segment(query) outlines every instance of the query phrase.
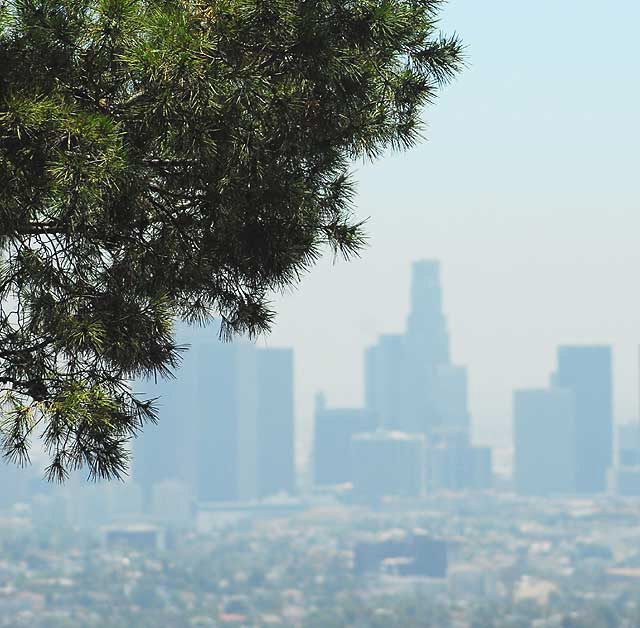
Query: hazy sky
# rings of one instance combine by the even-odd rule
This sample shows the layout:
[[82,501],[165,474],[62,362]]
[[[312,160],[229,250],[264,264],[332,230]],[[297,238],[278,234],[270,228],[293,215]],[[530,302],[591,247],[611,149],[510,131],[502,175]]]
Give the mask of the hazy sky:
[[307,425],[311,417],[314,391],[324,389],[331,405],[357,405],[363,398],[362,351],[379,333],[403,330],[408,306],[410,262],[420,258],[439,258],[442,264],[445,307],[451,335],[454,361],[469,366],[471,411],[478,441],[494,441],[498,432],[510,429],[512,389],[546,385],[559,343],[611,343],[614,348],[615,409],[617,421],[627,420],[637,412],[637,346],[640,341],[640,298],[636,282],[640,270],[638,168],[640,95],[638,34],[640,1],[546,0],[534,3],[509,0],[452,0],[444,10],[443,29],[460,33],[468,47],[469,67],[426,114],[429,141],[408,153],[387,156],[374,165],[359,166],[358,216],[369,217],[370,246],[358,261],[333,265],[329,255],[303,282],[298,291],[277,300],[279,315],[273,334],[261,344],[296,348],[296,387],[298,419]]

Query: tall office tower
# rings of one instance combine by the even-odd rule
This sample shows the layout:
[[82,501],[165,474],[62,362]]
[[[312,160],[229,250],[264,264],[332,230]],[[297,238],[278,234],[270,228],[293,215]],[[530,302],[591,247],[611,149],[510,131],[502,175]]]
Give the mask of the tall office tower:
[[618,454],[618,464],[621,466],[633,466],[640,465],[640,422],[634,421],[618,426],[617,430],[618,438],[618,444],[617,448]]
[[435,402],[439,425],[444,428],[469,428],[471,423],[468,410],[467,377],[466,367],[445,364],[436,367],[434,380]]
[[184,354],[181,366],[176,370],[174,379],[147,379],[134,382],[134,390],[144,399],[156,399],[159,416],[158,424],[148,424],[134,442],[133,447],[132,476],[141,487],[145,508],[150,507],[153,484],[167,480],[177,480],[195,488],[196,473],[194,448],[197,437],[197,420],[199,405],[197,386],[199,378],[207,376],[201,372],[199,355],[202,345],[209,346],[218,341],[214,330],[190,330],[184,326],[177,329],[177,343],[191,345],[189,350]]
[[422,260],[412,264],[411,302],[405,338],[407,365],[408,398],[412,411],[412,424],[408,425],[408,431],[415,431],[414,425],[420,426],[418,430],[429,435],[432,429],[442,422],[438,414],[437,372],[438,367],[450,364],[449,336],[442,306],[442,292],[440,282],[440,263],[434,260]]
[[254,345],[243,341],[228,343],[219,342],[198,355],[202,372],[207,374],[207,378],[198,378],[198,394],[199,405],[196,453],[197,467],[196,494],[199,501],[242,501],[255,499],[258,495],[258,469],[257,368],[257,357]]
[[640,497],[640,421],[636,420],[617,426],[617,466],[611,470],[610,478],[613,491],[619,496],[632,497]]
[[258,349],[258,492],[261,497],[283,493],[293,494],[295,488],[294,439],[293,349]]
[[388,496],[397,496],[416,497],[424,494],[425,484],[425,437],[421,434],[407,434],[395,431],[376,430],[376,431],[359,434],[355,434],[352,439],[353,483],[354,494],[364,499],[375,499]]
[[640,496],[640,424],[637,420],[618,426],[617,431],[617,466],[611,470],[611,487],[615,493],[621,496]]
[[[217,326],[202,328],[180,325],[176,334],[178,343],[189,346],[175,379],[138,382],[135,387],[148,397],[158,397],[159,424],[148,426],[137,440],[134,449],[134,478],[142,487],[148,507],[150,502],[153,485],[168,480],[184,483],[198,500],[237,499],[238,487],[238,425],[240,417],[250,422],[255,413],[245,408],[255,400],[255,362],[253,346],[219,342]],[[242,395],[242,407],[238,409],[237,396],[246,374],[253,375],[254,384],[246,395]]]
[[[403,335],[382,335],[374,346],[368,348],[365,354],[365,396],[366,408],[372,411],[378,419],[378,426],[390,430],[426,435],[429,443],[431,472],[430,486],[451,490],[485,489],[491,485],[491,450],[475,448],[469,444],[470,417],[468,407],[468,385],[466,367],[451,365],[448,330],[443,312],[439,262],[432,260],[423,260],[412,264],[411,302],[406,331]],[[460,446],[453,442],[450,435],[458,432],[465,442]],[[442,434],[446,432],[450,436],[443,440]]]
[[560,346],[558,350],[558,366],[553,378],[553,385],[573,391],[575,401],[575,418],[576,422],[575,439],[576,491],[583,493],[594,493],[604,491],[606,487],[607,469],[612,465],[613,435],[612,382],[611,348],[607,346]]
[[457,425],[468,424],[466,404],[466,371],[450,364],[449,337],[442,308],[439,261],[423,260],[412,264],[411,305],[406,332],[401,335],[382,335],[375,346],[369,348],[365,355],[365,391],[366,407],[376,413],[380,425],[387,429],[429,434],[432,429],[443,422]]
[[178,341],[191,345],[174,380],[138,383],[137,388],[152,397],[159,397],[160,421],[157,426],[149,426],[137,440],[134,455],[134,477],[142,485],[149,505],[152,485],[167,480],[176,480],[184,484],[198,501],[250,500],[275,491],[288,490],[293,483],[293,443],[292,360],[290,352],[257,349],[253,344],[240,339],[227,344],[219,340],[217,327],[179,329]]
[[513,416],[515,449],[514,456],[514,477],[517,492],[521,494],[545,496],[575,492],[575,403],[572,391],[554,388],[550,389],[522,390],[514,392]]
[[640,496],[640,419],[636,419],[617,427],[617,466],[611,472],[612,488],[616,494],[623,496]]
[[410,406],[409,389],[409,377],[404,338],[402,335],[388,335],[379,336],[377,344],[367,349],[365,355],[365,392],[366,406],[376,417],[377,425],[382,426],[386,429],[393,429],[411,432],[421,431],[415,420],[415,414]]
[[413,263],[412,268],[411,299],[411,307],[407,322],[407,335],[410,343],[420,353],[421,363],[431,365],[448,364],[450,360],[449,347],[449,337],[442,307],[442,293],[440,283],[440,263],[435,260],[423,260]]
[[487,446],[476,446],[471,448],[471,474],[469,480],[469,488],[472,490],[485,490],[493,487],[493,460],[492,449]]
[[351,482],[353,478],[352,467],[351,439],[353,435],[374,430],[376,426],[376,419],[371,412],[363,409],[339,408],[331,409],[327,408],[324,394],[317,394],[314,422],[314,435],[313,458],[314,480],[315,485],[333,485]]

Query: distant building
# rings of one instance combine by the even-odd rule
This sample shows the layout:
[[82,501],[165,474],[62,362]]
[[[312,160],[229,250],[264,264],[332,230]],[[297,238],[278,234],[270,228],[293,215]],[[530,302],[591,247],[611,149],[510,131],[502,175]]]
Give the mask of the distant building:
[[258,452],[258,494],[262,497],[284,493],[291,494],[295,491],[294,434],[293,349],[258,349],[258,402],[257,406]]
[[207,348],[207,353],[200,352],[201,368],[206,370],[208,377],[198,379],[198,401],[199,405],[196,449],[197,478],[196,483],[196,496],[199,501],[226,501],[255,499],[258,494],[257,455],[258,450],[257,429],[257,361],[255,347],[250,343],[239,341],[231,343],[220,342]]
[[640,465],[635,466],[622,466],[612,469],[613,475],[613,492],[619,496],[624,497],[640,497]]
[[623,466],[636,466],[640,465],[640,421],[636,421],[618,426],[618,438],[617,442],[618,460],[618,465]]
[[447,574],[447,545],[446,541],[431,538],[424,531],[417,530],[412,532],[394,531],[379,535],[377,539],[356,544],[354,555],[354,570],[356,574],[362,575],[368,573],[381,571],[393,559],[397,575],[408,576],[424,576],[436,578],[445,578]]
[[[440,263],[436,260],[420,260],[412,264],[410,309],[407,319],[405,339],[407,362],[407,378],[409,389],[409,400],[412,410],[413,421],[406,426],[405,431],[415,431],[415,426],[429,437],[433,429],[441,425],[442,419],[439,413],[441,409],[452,408],[452,398],[446,386],[439,386],[437,371],[451,365],[449,334],[443,308],[442,288],[440,278]],[[443,393],[443,399],[439,399],[439,392]],[[466,391],[463,402],[466,406]]]
[[444,491],[462,491],[485,490],[490,489],[493,484],[492,459],[492,450],[488,447],[482,447],[470,446],[467,430],[457,430],[441,435],[440,441],[426,449],[426,459],[427,469],[426,473],[428,492]]
[[625,497],[640,497],[640,422],[634,421],[617,427],[617,465],[610,472],[610,488],[615,494]]
[[410,435],[400,432],[378,430],[374,432],[353,435],[352,442],[353,485],[354,495],[363,499],[376,499],[388,496],[419,496],[425,493],[425,437],[421,434]]
[[438,425],[444,428],[470,428],[470,420],[468,406],[468,392],[467,371],[466,367],[444,364],[437,367],[435,371],[435,407],[438,419]]
[[606,491],[607,469],[612,466],[613,440],[612,382],[611,348],[607,346],[560,346],[558,350],[558,361],[557,370],[553,377],[553,385],[573,391],[575,406],[575,429],[574,433],[575,465],[575,490],[581,493],[594,493]]
[[470,489],[475,490],[486,490],[493,487],[493,459],[492,448],[485,446],[475,446],[471,448],[472,465],[471,463],[472,470],[470,480]]
[[151,507],[153,484],[167,480],[180,481],[190,486],[196,492],[197,464],[196,448],[201,413],[206,413],[208,399],[200,396],[202,386],[212,378],[211,370],[206,361],[207,353],[220,343],[215,328],[202,329],[179,326],[177,333],[177,342],[188,346],[175,378],[163,379],[146,379],[135,382],[134,388],[141,398],[153,398],[158,409],[159,419],[157,425],[149,424],[133,443],[132,477],[141,487],[146,510]]
[[379,337],[377,343],[365,351],[365,397],[368,410],[376,416],[376,424],[387,429],[406,430],[411,427],[413,432],[418,429],[412,408],[409,402],[409,385],[404,336],[397,334],[387,334]]
[[574,395],[570,390],[552,389],[523,390],[515,391],[513,411],[515,449],[514,456],[514,476],[516,489],[519,494],[548,496],[554,494],[572,493],[575,489],[575,408]]
[[429,435],[440,426],[469,428],[470,421],[467,400],[467,375],[466,368],[452,365],[450,358],[449,335],[442,305],[442,291],[440,281],[440,263],[435,260],[421,260],[412,264],[411,299],[405,334],[381,335],[376,344],[368,348],[365,355],[365,406],[377,416],[379,425],[385,429]]
[[314,437],[313,456],[314,484],[319,485],[333,485],[347,483],[353,480],[351,439],[356,434],[373,430],[376,426],[376,420],[372,412],[362,409],[338,408],[327,408],[323,393],[316,396],[316,404],[314,422]]
[[411,291],[411,306],[407,321],[407,335],[410,345],[415,349],[421,364],[432,365],[450,364],[449,334],[447,328],[446,319],[443,312],[442,291],[440,280],[440,263],[436,260],[420,260],[412,264]]
[[165,481],[177,481],[186,485],[197,501],[244,501],[271,494],[292,491],[294,486],[293,413],[293,359],[291,349],[257,349],[254,344],[241,339],[226,343],[219,340],[216,325],[205,329],[183,328],[178,335],[178,341],[190,345],[175,380],[158,382],[141,382],[135,387],[151,397],[159,397],[160,422],[157,426],[150,425],[137,440],[134,452],[134,477],[143,487],[148,508],[151,504],[153,484]]

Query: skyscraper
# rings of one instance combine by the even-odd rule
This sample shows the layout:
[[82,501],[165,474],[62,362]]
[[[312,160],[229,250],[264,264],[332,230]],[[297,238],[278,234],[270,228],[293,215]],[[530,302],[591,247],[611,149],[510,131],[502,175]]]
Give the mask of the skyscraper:
[[468,409],[468,392],[467,371],[466,367],[444,364],[436,367],[434,380],[435,406],[439,425],[445,429],[470,427],[470,419]]
[[618,464],[621,466],[636,466],[640,465],[640,422],[635,421],[618,426]]
[[574,395],[570,390],[552,389],[523,390],[515,391],[513,410],[515,450],[514,455],[514,477],[517,492],[521,494],[546,496],[574,492],[575,484],[575,410]]
[[440,281],[440,263],[435,260],[422,260],[412,264],[411,301],[405,334],[381,335],[376,344],[368,348],[365,357],[365,391],[366,407],[374,412],[385,429],[399,430],[409,433],[423,433],[428,436],[440,427],[468,428],[470,423],[467,401],[467,368],[451,364],[448,331],[442,305],[442,291]]
[[153,484],[166,480],[177,480],[183,483],[198,501],[221,501],[248,500],[282,491],[291,491],[293,487],[293,363],[291,350],[257,349],[254,344],[241,339],[226,344],[218,339],[217,327],[197,328],[179,329],[178,341],[191,345],[174,380],[138,383],[137,388],[153,397],[159,396],[160,421],[157,426],[150,426],[137,441],[134,454],[134,476],[149,497]]
[[133,447],[132,473],[135,480],[141,487],[146,506],[150,507],[153,484],[167,480],[176,480],[192,486],[195,494],[196,461],[194,452],[199,408],[198,401],[198,379],[207,375],[200,372],[198,354],[202,347],[218,341],[213,330],[190,330],[184,326],[177,330],[178,343],[192,345],[184,355],[181,365],[176,371],[174,379],[148,379],[136,381],[133,388],[143,398],[154,398],[159,414],[159,423],[147,425],[134,442]]
[[412,268],[411,297],[411,306],[407,321],[407,336],[410,345],[415,348],[420,357],[420,364],[427,365],[448,364],[450,360],[449,337],[442,306],[442,292],[440,282],[440,263],[435,260],[422,260],[413,263]]
[[257,458],[258,454],[257,428],[257,359],[255,347],[249,343],[237,341],[232,343],[219,343],[200,356],[200,367],[206,378],[198,379],[198,394],[199,404],[196,452],[197,468],[196,493],[200,501],[219,501],[252,500],[258,496]]
[[[439,411],[457,413],[456,422],[464,421],[460,414],[467,414],[453,409],[452,387],[459,393],[461,377],[456,383],[451,378],[447,383],[445,367],[451,367],[449,355],[449,337],[443,312],[438,261],[424,260],[412,264],[411,305],[405,334],[382,335],[376,344],[368,349],[365,355],[365,395],[367,406],[378,418],[379,422],[385,429],[400,430],[409,433],[428,433],[440,423]],[[441,368],[442,378],[438,383],[437,371]],[[437,396],[440,389],[443,394],[442,404]],[[463,403],[466,407],[466,389]]]
[[[443,311],[439,261],[423,260],[412,264],[411,301],[405,334],[381,335],[376,344],[368,348],[365,354],[365,405],[378,419],[379,426],[385,429],[426,435],[428,443],[428,462],[431,472],[427,480],[431,488],[461,489],[488,488],[491,484],[491,452],[472,447],[469,443],[470,417],[468,408],[467,371],[465,367],[453,365],[450,358],[449,334]],[[460,447],[449,438],[441,438],[445,434],[460,433],[465,444]]]
[[617,430],[617,454],[616,459],[617,467],[610,472],[612,488],[618,495],[640,497],[640,421],[637,415],[632,421],[619,426]]
[[611,348],[607,346],[560,346],[558,350],[558,366],[553,378],[554,385],[572,391],[575,402],[575,473],[576,491],[584,493],[594,493],[606,490],[607,469],[612,465],[613,435],[612,382]]
[[335,485],[353,481],[352,455],[351,440],[355,434],[372,431],[376,428],[376,418],[370,411],[358,408],[327,408],[324,394],[317,394],[314,421],[313,466],[314,483],[318,485]]
[[376,345],[368,348],[365,354],[365,396],[367,403],[367,407],[376,417],[377,424],[387,429],[411,432],[421,431],[421,427],[416,420],[415,414],[411,406],[409,394],[409,384],[405,340],[404,336],[399,334],[387,334],[380,336]]
[[412,264],[411,301],[405,337],[408,395],[412,427],[416,424],[420,431],[428,435],[440,424],[437,373],[438,369],[450,365],[449,336],[442,305],[442,291],[440,283],[440,263],[435,260],[421,260]]
[[293,349],[269,349],[258,349],[258,492],[261,497],[272,495],[283,492],[291,494],[295,489],[294,445]]

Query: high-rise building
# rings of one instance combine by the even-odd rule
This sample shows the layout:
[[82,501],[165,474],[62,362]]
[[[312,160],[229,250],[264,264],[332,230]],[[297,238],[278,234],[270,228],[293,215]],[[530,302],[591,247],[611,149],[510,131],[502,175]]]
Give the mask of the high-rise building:
[[493,482],[491,449],[487,447],[469,447],[460,448],[449,445],[442,444],[432,447],[428,447],[426,451],[427,477],[428,492],[451,491],[480,491],[492,488]]
[[353,481],[351,439],[356,434],[373,430],[376,426],[376,419],[372,412],[357,408],[327,408],[324,394],[317,394],[314,423],[313,467],[314,483],[320,486],[343,484]]
[[442,304],[442,291],[440,281],[440,263],[435,260],[423,260],[413,263],[412,268],[410,311],[407,320],[407,328],[405,336],[406,356],[405,376],[407,381],[411,422],[403,429],[407,431],[421,431],[429,436],[433,429],[440,425],[439,406],[437,375],[437,370],[450,364],[449,336]]
[[257,359],[255,347],[249,343],[239,341],[231,343],[219,343],[205,354],[201,354],[201,368],[209,370],[207,380],[200,380],[198,395],[202,406],[198,416],[198,438],[196,450],[197,468],[197,496],[199,501],[221,501],[252,500],[258,496],[257,452]]
[[515,449],[514,456],[514,476],[516,489],[519,494],[544,496],[571,493],[575,491],[575,403],[572,391],[553,388],[549,389],[519,390],[514,392],[513,416]]
[[617,427],[617,449],[616,467],[610,470],[610,488],[617,494],[621,496],[636,497],[640,496],[640,420],[636,419]]
[[471,459],[471,472],[469,480],[469,487],[473,490],[485,490],[493,487],[493,458],[492,449],[487,446],[473,446],[470,453]]
[[575,487],[577,492],[586,493],[594,493],[606,491],[607,470],[612,464],[613,440],[612,381],[611,347],[606,346],[560,346],[558,350],[558,361],[557,370],[553,377],[553,385],[572,391],[575,403],[575,429],[574,433],[575,465]]
[[216,326],[202,329],[181,329],[178,335],[179,342],[191,345],[174,380],[138,383],[137,388],[152,397],[159,397],[160,419],[158,426],[149,426],[137,441],[134,456],[134,477],[143,487],[149,504],[153,484],[168,480],[174,480],[185,484],[198,501],[222,501],[251,500],[274,492],[291,491],[293,484],[293,383],[292,354],[290,350],[257,349],[254,344],[241,339],[228,343],[220,342]]
[[407,322],[407,334],[409,342],[419,355],[421,364],[429,365],[448,364],[450,360],[449,337],[442,305],[442,292],[440,282],[440,263],[435,260],[421,260],[412,264],[411,307]]
[[177,343],[188,346],[188,350],[183,355],[182,363],[175,373],[175,378],[164,379],[160,378],[135,381],[134,388],[141,398],[154,399],[160,419],[157,424],[148,424],[134,442],[133,450],[132,475],[142,490],[144,504],[147,509],[151,506],[153,484],[167,480],[177,480],[191,486],[195,493],[196,471],[195,445],[197,441],[198,417],[202,407],[198,394],[199,380],[208,378],[208,370],[202,371],[200,352],[208,353],[206,348],[220,342],[214,329],[191,329],[182,325],[177,332]]
[[442,294],[440,282],[440,264],[434,260],[422,260],[412,264],[411,301],[405,334],[382,335],[376,344],[368,349],[365,355],[365,393],[366,407],[377,415],[379,422],[385,429],[428,434],[439,425],[468,426],[466,370],[450,364],[449,336],[442,307]]
[[353,435],[352,441],[353,488],[355,496],[366,499],[375,499],[388,496],[409,496],[416,497],[424,494],[425,486],[425,435],[381,430],[376,431]]
[[640,422],[635,421],[618,426],[618,443],[617,447],[618,455],[618,464],[621,466],[636,466],[640,465]]
[[468,394],[467,371],[466,367],[443,364],[435,368],[435,406],[438,418],[438,424],[444,428],[470,428],[470,419],[468,409]]
[[[491,451],[485,448],[474,448],[469,444],[470,418],[468,406],[468,392],[467,371],[465,367],[453,365],[450,358],[449,334],[443,311],[439,261],[423,260],[412,264],[411,301],[405,334],[381,335],[376,344],[368,348],[365,355],[365,405],[378,417],[378,424],[385,429],[413,434],[420,433],[426,435],[428,443],[428,480],[431,490],[464,490],[490,487],[492,478],[491,467]],[[465,443],[461,446],[449,438],[441,439],[443,432],[460,434]]]
[[294,403],[293,380],[293,349],[272,349],[258,349],[258,493],[262,497],[283,493],[293,494],[295,487],[294,446]]
[[380,336],[376,345],[368,348],[365,354],[365,396],[367,407],[376,417],[377,424],[387,429],[391,429],[415,432],[420,431],[416,420],[415,413],[410,406],[408,369],[404,336],[397,334],[389,334]]

